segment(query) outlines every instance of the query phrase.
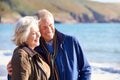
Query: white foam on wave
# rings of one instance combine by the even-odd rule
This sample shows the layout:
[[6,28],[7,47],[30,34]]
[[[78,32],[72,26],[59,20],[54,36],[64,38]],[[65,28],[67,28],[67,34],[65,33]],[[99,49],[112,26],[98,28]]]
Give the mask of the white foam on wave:
[[92,74],[91,78],[93,78],[90,80],[120,80],[120,64],[114,63],[91,63],[92,69]]
[[101,68],[110,68],[120,70],[120,64],[118,63],[113,62],[115,63],[99,63],[93,62],[90,64],[94,67]]
[[0,76],[0,80],[7,80],[7,77],[5,76]]
[[11,60],[12,54],[12,50],[0,50],[0,80],[7,80],[7,73],[8,75],[7,70],[7,65],[10,60]]
[[0,65],[7,65],[10,60],[11,60],[12,54],[12,50],[0,50]]
[[[92,62],[90,63],[92,67],[92,73],[91,80],[120,80],[120,64],[116,63],[102,63]],[[2,71],[2,74],[0,74],[0,80],[7,80],[7,73],[8,75],[6,67],[9,61],[11,60],[12,54],[13,51],[11,50],[0,50],[0,71]]]

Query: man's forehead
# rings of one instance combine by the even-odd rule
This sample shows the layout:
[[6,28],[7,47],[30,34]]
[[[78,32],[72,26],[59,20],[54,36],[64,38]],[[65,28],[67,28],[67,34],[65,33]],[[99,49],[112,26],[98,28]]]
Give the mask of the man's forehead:
[[41,19],[41,21],[39,21],[43,24],[41,25],[45,24],[43,25],[47,24],[45,25],[49,24],[53,24],[54,22],[55,21],[51,18],[44,18],[46,19]]

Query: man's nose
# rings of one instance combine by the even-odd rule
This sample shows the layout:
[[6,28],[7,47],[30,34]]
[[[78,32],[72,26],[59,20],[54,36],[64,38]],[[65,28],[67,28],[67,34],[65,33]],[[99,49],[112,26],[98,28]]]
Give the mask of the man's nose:
[[48,25],[47,30],[47,31],[51,31],[51,29]]

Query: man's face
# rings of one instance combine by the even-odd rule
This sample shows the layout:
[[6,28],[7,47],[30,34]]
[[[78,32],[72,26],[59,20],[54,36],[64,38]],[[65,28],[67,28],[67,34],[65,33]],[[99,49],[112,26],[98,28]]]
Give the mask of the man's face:
[[47,17],[47,18],[41,20],[40,23],[40,29],[41,35],[44,39],[47,43],[48,42],[52,40],[53,40],[54,35],[55,33],[54,22],[52,18],[51,17]]

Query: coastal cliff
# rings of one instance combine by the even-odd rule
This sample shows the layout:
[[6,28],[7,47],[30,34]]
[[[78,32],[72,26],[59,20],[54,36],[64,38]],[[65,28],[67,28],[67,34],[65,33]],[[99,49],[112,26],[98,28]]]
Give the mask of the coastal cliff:
[[110,23],[114,22],[115,23],[119,23],[120,21],[120,3],[103,3],[95,2],[88,0],[0,0],[0,23],[13,23],[19,19],[20,17],[28,15],[31,15],[38,11],[38,10],[46,8],[47,9],[54,15],[55,21],[57,23]]

